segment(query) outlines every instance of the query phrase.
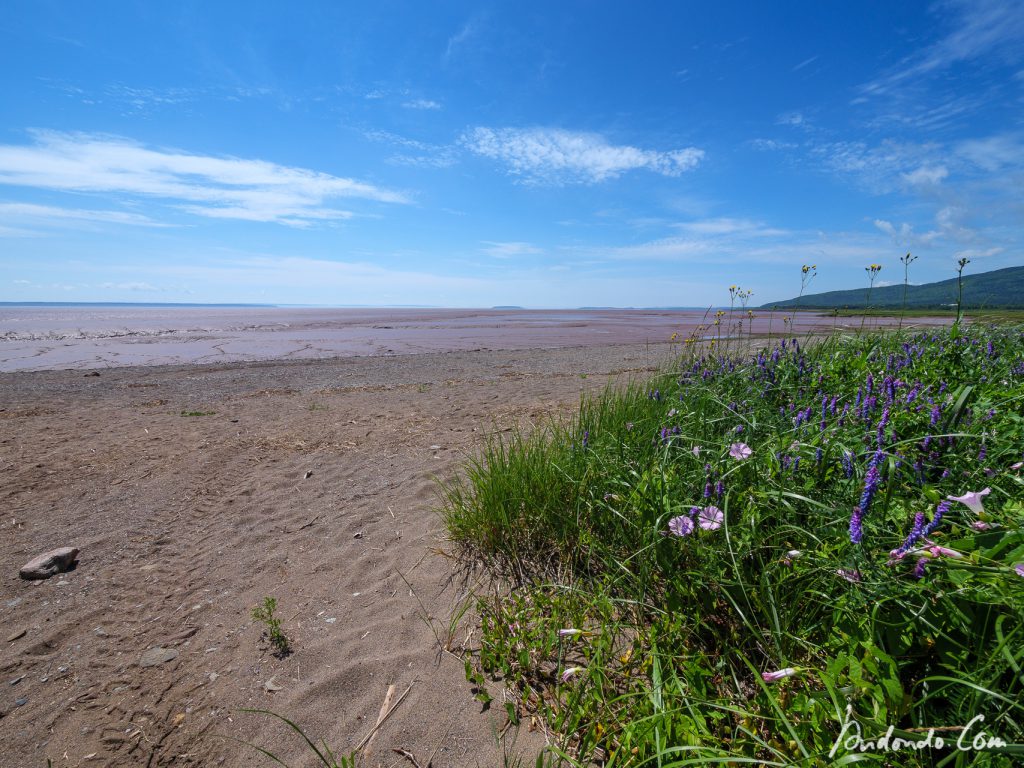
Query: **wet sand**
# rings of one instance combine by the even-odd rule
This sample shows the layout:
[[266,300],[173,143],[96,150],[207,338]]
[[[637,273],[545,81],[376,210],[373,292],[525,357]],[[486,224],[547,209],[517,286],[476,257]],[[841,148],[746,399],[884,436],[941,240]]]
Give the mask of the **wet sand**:
[[[713,322],[715,315],[700,311],[593,310],[326,309],[178,307],[18,307],[0,307],[0,372],[65,369],[98,369],[123,366],[327,358],[341,356],[394,355],[467,350],[553,348],[618,344],[666,343],[674,332],[683,340],[700,324]],[[831,317],[799,312],[790,324],[784,323],[785,314],[758,311],[751,325],[744,323],[742,334],[788,333],[798,335],[831,329],[835,323]],[[743,316],[739,311],[724,329]],[[720,329],[711,329],[707,335],[714,337]]]

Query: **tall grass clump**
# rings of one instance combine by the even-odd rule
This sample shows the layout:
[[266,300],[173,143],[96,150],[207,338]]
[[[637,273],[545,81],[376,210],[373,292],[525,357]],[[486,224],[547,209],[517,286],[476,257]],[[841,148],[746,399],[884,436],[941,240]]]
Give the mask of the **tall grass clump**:
[[1023,759],[1024,712],[1024,470],[1024,332],[1019,328],[969,326],[916,333],[896,332],[802,342],[791,338],[751,354],[691,351],[656,379],[584,399],[575,419],[526,435],[492,440],[460,479],[447,485],[443,516],[450,535],[467,557],[488,567],[505,587],[479,599],[483,638],[469,674],[494,681],[515,699],[513,718],[528,711],[546,724],[561,759],[571,765],[672,766],[695,764],[824,765],[863,760],[886,765],[1014,765]]

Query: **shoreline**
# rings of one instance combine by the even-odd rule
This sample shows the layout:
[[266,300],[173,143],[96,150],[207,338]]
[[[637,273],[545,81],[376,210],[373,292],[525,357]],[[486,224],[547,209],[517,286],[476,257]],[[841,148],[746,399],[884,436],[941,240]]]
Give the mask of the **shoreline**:
[[[387,310],[178,310],[170,311],[71,311],[0,314],[0,373],[45,370],[98,370],[137,366],[254,362],[273,360],[308,360],[463,351],[548,349],[616,344],[667,344],[674,335],[678,343],[715,319],[701,312],[618,310],[545,311],[525,310]],[[758,316],[740,335],[785,331],[787,335],[829,332],[836,324],[835,318],[801,312],[789,327],[774,315]],[[944,318],[916,318],[914,325],[947,324]],[[872,318],[872,327],[896,324],[896,318]]]

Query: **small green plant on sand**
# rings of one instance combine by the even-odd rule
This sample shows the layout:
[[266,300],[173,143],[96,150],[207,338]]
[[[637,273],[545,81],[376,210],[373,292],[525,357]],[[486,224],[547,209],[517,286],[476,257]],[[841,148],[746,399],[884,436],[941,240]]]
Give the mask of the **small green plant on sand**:
[[274,649],[274,655],[279,658],[283,658],[291,653],[289,640],[281,628],[281,620],[275,616],[277,604],[276,599],[268,596],[264,598],[263,603],[252,609],[252,617],[255,621],[260,622],[264,625],[263,635]]
[[[322,741],[319,746],[294,722],[272,711],[259,709],[243,709],[242,712],[253,714],[269,715],[283,722],[303,739],[312,754],[317,760],[311,764],[328,768],[352,768],[356,765],[357,751],[354,751],[347,755],[335,755],[326,742]],[[225,736],[226,738],[253,748],[279,765],[288,767],[277,755],[253,743]]]
[[180,415],[183,417],[199,417],[206,416],[215,415],[215,412],[211,411],[207,412],[203,411],[191,411],[183,410]]

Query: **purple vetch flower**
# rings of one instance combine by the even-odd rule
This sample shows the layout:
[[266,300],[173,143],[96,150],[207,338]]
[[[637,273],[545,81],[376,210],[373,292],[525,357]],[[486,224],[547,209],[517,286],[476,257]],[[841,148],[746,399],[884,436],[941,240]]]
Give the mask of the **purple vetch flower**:
[[939,526],[944,516],[948,512],[952,505],[949,501],[944,501],[937,504],[936,512],[933,518],[925,527],[922,531],[922,536],[930,536]]
[[849,528],[849,536],[852,543],[859,544],[862,542],[863,536],[862,524],[864,512],[860,506],[855,506],[850,517]]
[[1019,576],[1024,578],[1024,562],[1013,565],[1013,571]]
[[733,430],[735,434],[739,434],[743,432],[744,428],[743,425],[737,425]]
[[983,443],[979,450],[977,458],[977,462],[984,462],[987,456],[987,448]]
[[563,684],[568,682],[581,672],[585,671],[585,667],[573,666],[565,669],[560,677]]
[[708,506],[699,510],[697,520],[700,527],[705,530],[717,530],[722,526],[724,519],[724,514],[720,509],[715,506]]
[[583,449],[588,448],[589,442],[589,430],[585,430],[582,439],[582,445]]
[[841,461],[845,476],[848,478],[852,477],[853,471],[853,465],[852,461],[853,457],[851,451],[843,450],[841,457]]
[[684,537],[690,535],[695,529],[695,524],[691,517],[684,515],[672,518],[668,523],[668,529],[671,534],[678,537]]
[[711,482],[706,482],[703,493],[703,498],[707,499],[711,498],[713,492],[713,488]]
[[739,442],[741,443],[734,443],[730,446],[729,455],[736,460],[744,460],[748,458],[752,455],[752,450],[745,443]]
[[766,683],[774,683],[797,674],[797,669],[792,667],[773,671],[761,673],[762,680]]
[[724,494],[724,483],[722,480],[718,480],[715,484],[715,495],[721,498]]
[[936,426],[941,416],[941,407],[937,404],[931,409],[930,418],[930,426]]
[[890,553],[890,560],[896,560],[900,559],[907,554],[921,537],[922,537],[925,525],[925,514],[922,512],[917,512],[915,517],[911,532],[901,546]]
[[956,501],[962,503],[967,506],[976,514],[981,514],[983,511],[982,498],[990,493],[991,489],[987,487],[978,492],[969,492],[959,497],[947,496],[950,501]]
[[924,578],[925,574],[925,568],[929,559],[923,557],[918,559],[913,573],[914,577],[920,580]]

